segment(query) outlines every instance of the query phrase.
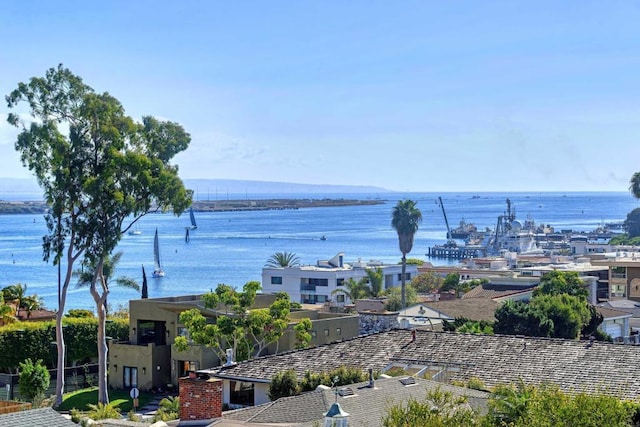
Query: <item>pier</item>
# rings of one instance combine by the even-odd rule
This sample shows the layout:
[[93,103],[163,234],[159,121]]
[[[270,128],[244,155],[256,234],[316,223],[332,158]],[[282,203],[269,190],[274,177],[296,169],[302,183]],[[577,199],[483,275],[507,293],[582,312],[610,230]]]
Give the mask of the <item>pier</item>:
[[470,247],[460,246],[462,247],[444,245],[440,246],[436,245],[428,248],[428,252],[426,255],[429,257],[437,258],[458,259],[473,258],[486,256],[486,249],[481,247]]

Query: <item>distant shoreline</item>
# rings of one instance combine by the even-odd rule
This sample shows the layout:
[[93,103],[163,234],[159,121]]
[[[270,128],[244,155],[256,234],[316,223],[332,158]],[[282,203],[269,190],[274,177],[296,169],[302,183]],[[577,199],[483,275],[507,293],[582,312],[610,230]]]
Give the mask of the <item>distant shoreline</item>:
[[[217,212],[240,211],[271,210],[281,210],[307,208],[322,207],[336,207],[385,204],[385,201],[380,199],[361,200],[351,199],[330,199],[326,198],[320,199],[306,198],[300,199],[290,198],[280,198],[276,199],[228,200],[204,201],[194,201],[192,207],[195,212]],[[0,214],[44,214],[49,208],[47,204],[41,201],[10,201],[0,200]]]

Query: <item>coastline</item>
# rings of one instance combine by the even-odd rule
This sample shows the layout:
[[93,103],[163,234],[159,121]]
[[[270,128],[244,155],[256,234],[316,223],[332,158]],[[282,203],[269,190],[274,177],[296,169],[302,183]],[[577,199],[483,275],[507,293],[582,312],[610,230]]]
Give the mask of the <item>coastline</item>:
[[[329,198],[317,199],[308,198],[298,199],[279,198],[277,199],[260,199],[201,201],[194,201],[192,205],[194,212],[218,212],[241,211],[274,210],[281,210],[324,207],[333,207],[375,205],[386,203],[380,199],[367,200],[347,199],[327,199]],[[44,214],[48,209],[48,205],[41,201],[12,201],[0,200],[0,215],[5,214]]]

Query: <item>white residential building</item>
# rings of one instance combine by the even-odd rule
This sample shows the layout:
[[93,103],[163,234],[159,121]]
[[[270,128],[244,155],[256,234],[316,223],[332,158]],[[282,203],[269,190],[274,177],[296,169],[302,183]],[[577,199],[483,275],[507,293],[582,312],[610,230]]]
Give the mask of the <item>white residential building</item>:
[[[291,301],[303,303],[324,303],[328,301],[333,301],[338,304],[350,303],[348,297],[341,293],[333,293],[337,289],[341,289],[348,280],[352,278],[357,281],[367,276],[366,270],[380,268],[384,274],[383,287],[387,289],[401,284],[402,268],[401,264],[384,264],[380,261],[374,261],[364,262],[359,260],[351,264],[344,262],[344,253],[339,253],[329,260],[318,261],[316,265],[310,265],[290,267],[263,267],[262,272],[262,293],[286,292],[290,295]],[[411,281],[418,273],[416,265],[406,265],[406,283]]]

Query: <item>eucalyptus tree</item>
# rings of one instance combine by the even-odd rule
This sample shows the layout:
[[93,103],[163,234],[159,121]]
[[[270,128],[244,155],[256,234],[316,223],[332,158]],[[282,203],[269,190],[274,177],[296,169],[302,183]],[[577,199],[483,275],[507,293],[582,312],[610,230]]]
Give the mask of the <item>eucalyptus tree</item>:
[[296,254],[292,252],[285,252],[277,252],[270,256],[265,265],[265,266],[278,268],[283,267],[292,267],[300,265],[300,261]]
[[399,243],[399,248],[402,254],[401,294],[401,302],[402,308],[406,307],[405,289],[406,285],[406,266],[407,262],[406,255],[411,252],[413,245],[414,237],[422,220],[422,213],[416,206],[416,202],[409,199],[405,199],[397,203],[392,212],[392,226],[397,232]]
[[[124,252],[120,251],[114,254],[106,256],[103,263],[101,275],[109,289],[111,282],[118,286],[139,291],[140,287],[134,279],[124,276],[114,277],[117,266]],[[78,278],[77,287],[90,287],[95,273],[95,267],[88,263],[86,259],[81,270],[75,272]],[[108,314],[107,300],[105,296],[104,303],[105,313]]]
[[[50,206],[46,219],[48,234],[43,237],[43,258],[48,262],[51,257],[59,269],[64,257],[67,263],[63,282],[58,282],[58,308],[56,320],[56,335],[59,373],[64,372],[65,350],[62,323],[67,292],[73,273],[73,265],[81,256],[95,268],[89,289],[98,309],[99,402],[108,403],[106,384],[106,348],[104,302],[110,290],[103,274],[104,260],[114,249],[124,233],[144,215],[152,211],[166,211],[170,209],[178,216],[191,204],[191,192],[186,190],[178,175],[178,167],[169,163],[175,155],[188,147],[190,137],[179,124],[143,117],[142,124],[127,116],[119,101],[107,93],[97,93],[69,70],[60,65],[48,70],[44,77],[35,77],[21,84],[5,98],[9,108],[19,109],[25,103],[29,110],[29,124],[16,112],[9,113],[8,122],[20,129],[15,146],[24,165],[33,172],[44,193],[45,200]],[[57,375],[55,406],[61,404],[64,387],[64,375]]]

